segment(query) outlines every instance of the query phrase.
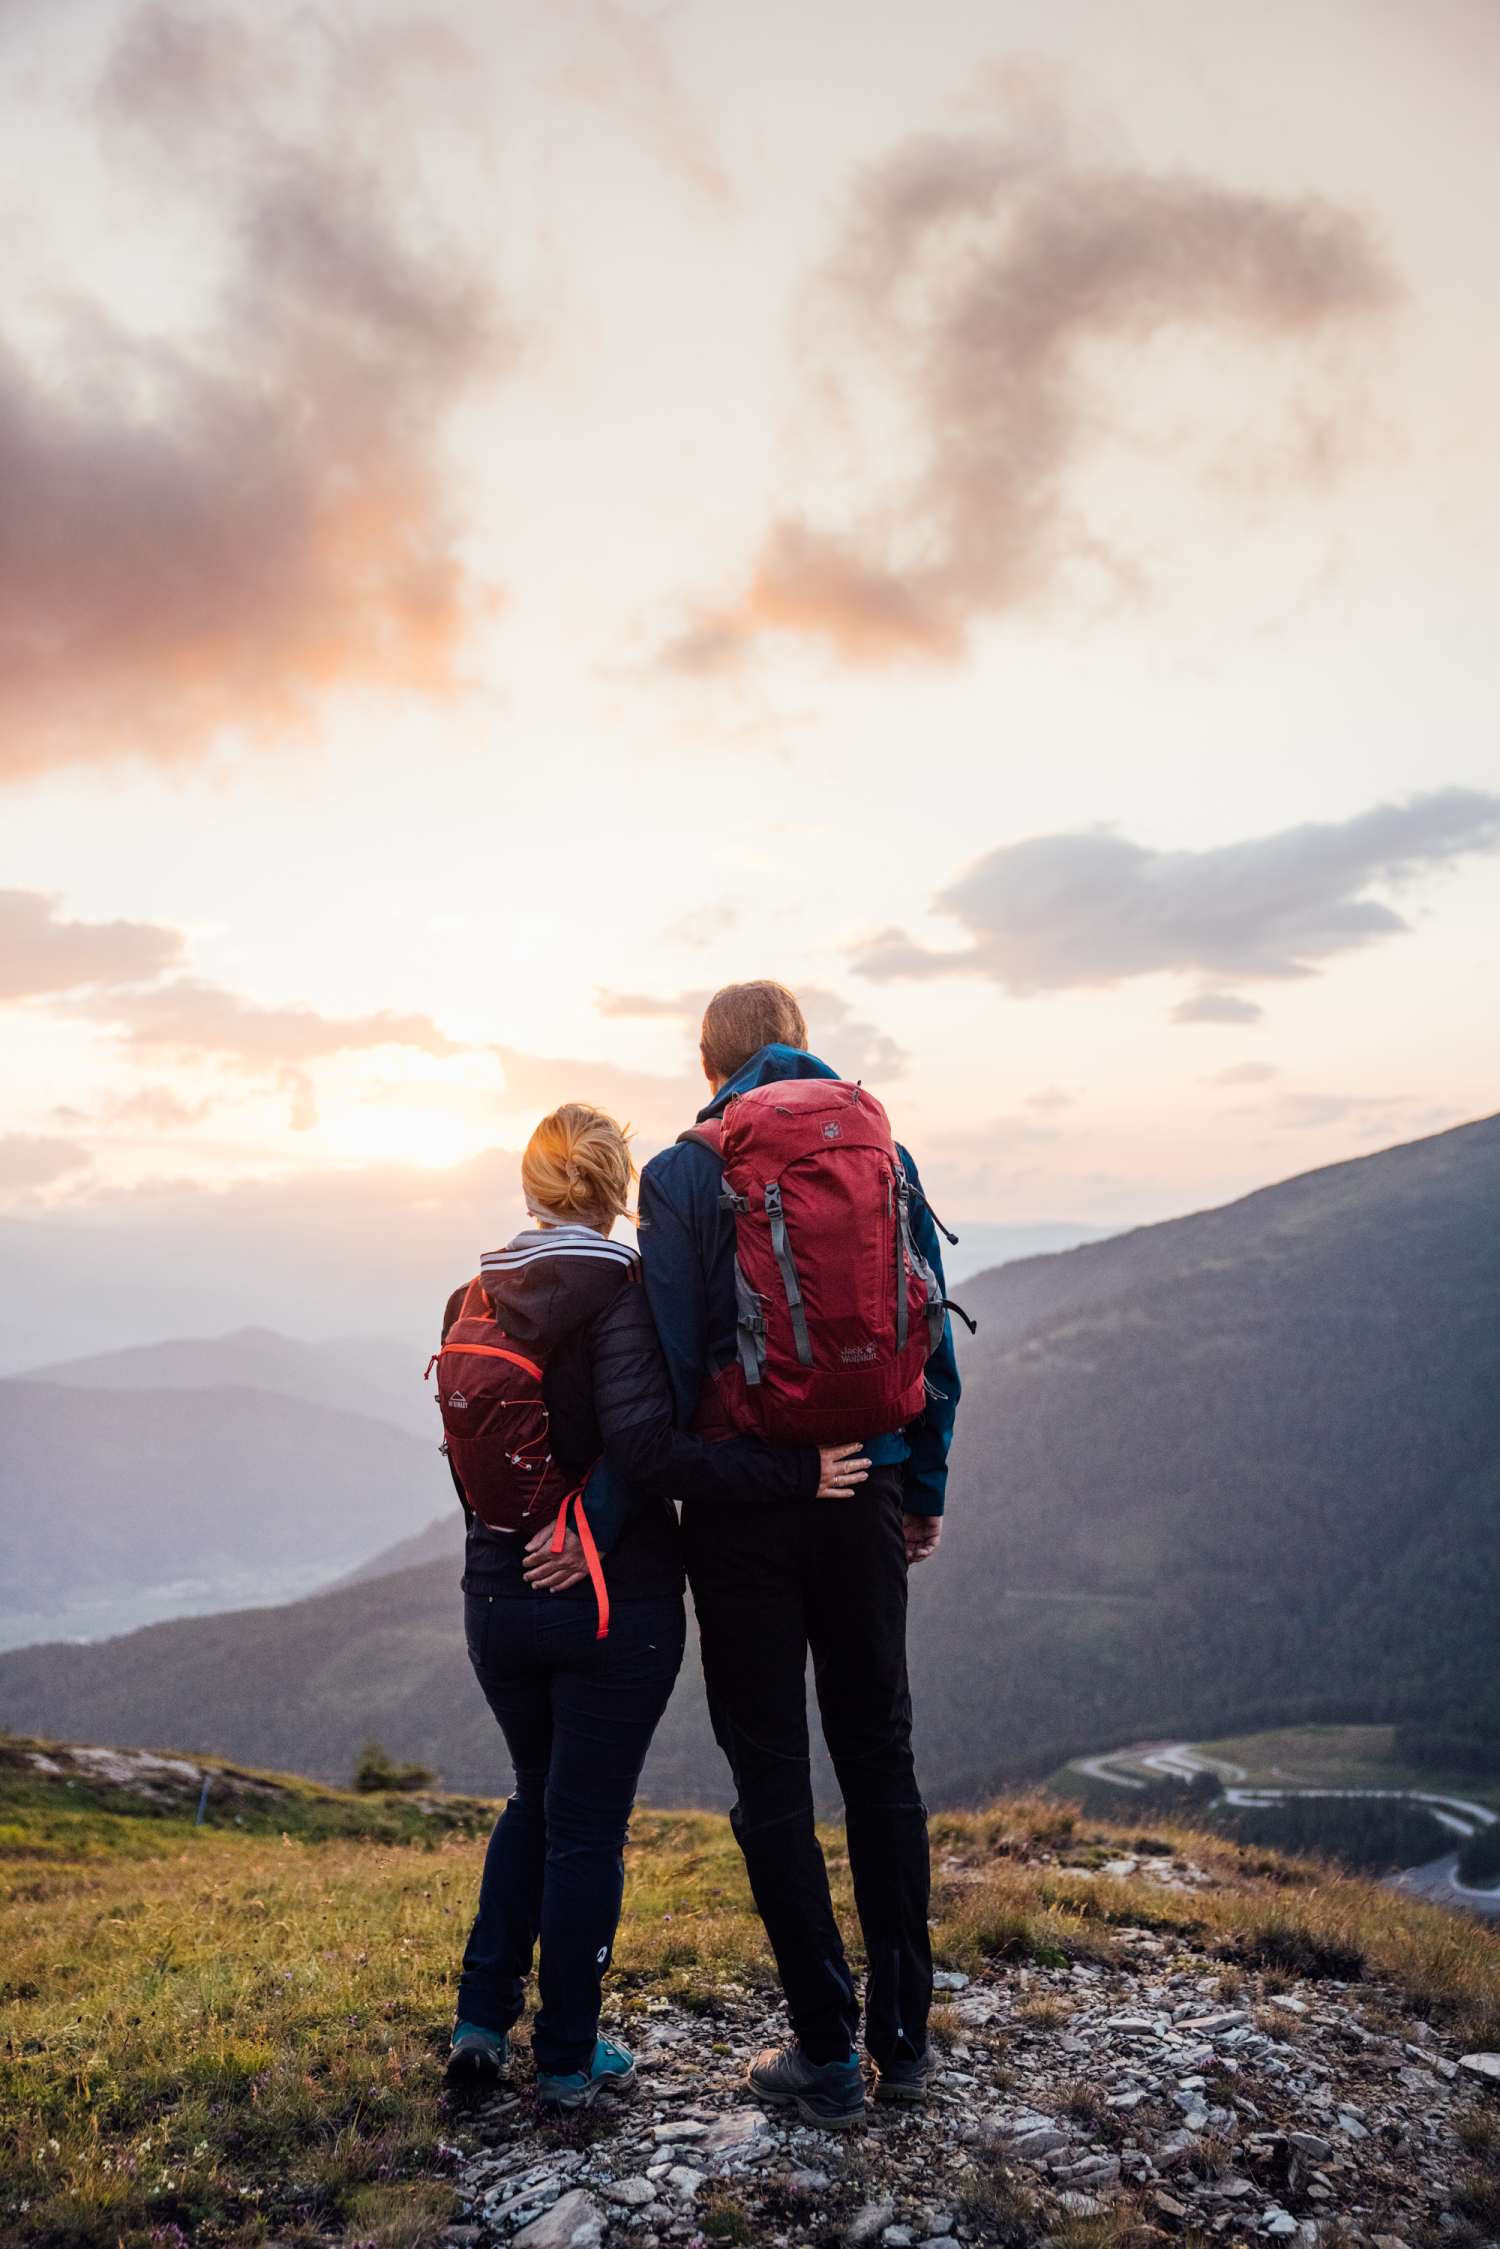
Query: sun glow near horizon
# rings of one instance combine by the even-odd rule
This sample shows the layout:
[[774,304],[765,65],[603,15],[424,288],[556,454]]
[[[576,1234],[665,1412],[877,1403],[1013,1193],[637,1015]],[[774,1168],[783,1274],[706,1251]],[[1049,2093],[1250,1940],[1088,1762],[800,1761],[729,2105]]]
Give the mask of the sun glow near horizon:
[[897,6],[562,10],[380,0],[334,33],[292,0],[0,11],[11,270],[0,334],[0,424],[16,535],[0,555],[0,966],[10,1093],[0,1134],[0,1211],[44,1234],[150,1207],[174,1247],[244,1197],[269,1274],[294,1263],[314,1200],[443,1199],[468,1164],[503,1203],[503,1158],[560,1099],[593,1099],[660,1146],[698,1107],[692,1011],[716,983],[775,974],[806,997],[819,1051],[883,1095],[946,1214],[962,1222],[1128,1224],[1177,1212],[1500,1107],[1500,1035],[1479,970],[1500,951],[1492,556],[1500,473],[1484,407],[1500,380],[1485,217],[1500,187],[1489,85],[1496,17],[1454,0],[1415,15],[1339,0],[1309,11],[935,0],[920,22]]

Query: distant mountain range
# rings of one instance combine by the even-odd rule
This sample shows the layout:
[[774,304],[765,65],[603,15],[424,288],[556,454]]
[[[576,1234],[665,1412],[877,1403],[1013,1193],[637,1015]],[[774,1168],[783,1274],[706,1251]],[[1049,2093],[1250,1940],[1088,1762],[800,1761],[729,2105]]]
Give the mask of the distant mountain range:
[[[1500,1118],[1288,1181],[1217,1210],[976,1276],[963,1291],[981,1331],[960,1346],[965,1385],[944,1547],[913,1579],[913,1670],[924,1781],[935,1802],[982,1795],[1004,1778],[1047,1770],[1068,1754],[1161,1732],[1195,1737],[1298,1720],[1427,1718],[1500,1733],[1495,1637],[1500,1580]],[[440,1769],[454,1786],[496,1787],[504,1761],[463,1657],[457,1598],[457,1522],[440,1517],[387,1572],[283,1608],[170,1624],[87,1650],[26,1649],[0,1658],[0,1721],[14,1728],[194,1748],[342,1777],[366,1734]],[[668,1714],[646,1782],[656,1802],[723,1802],[723,1769],[689,1680]],[[426,1466],[423,1513],[443,1503]],[[445,1557],[411,1566],[430,1540]]]
[[260,1389],[386,1421],[436,1444],[440,1435],[432,1392],[423,1386],[421,1354],[389,1337],[347,1338],[315,1343],[295,1340],[266,1327],[248,1326],[213,1337],[168,1339],[133,1345],[24,1370],[24,1379],[93,1390],[208,1389],[230,1386]]
[[[120,1368],[100,1362],[94,1387],[60,1379],[0,1381],[0,1644],[117,1632],[158,1617],[286,1600],[314,1590],[431,1518],[441,1491],[436,1445],[361,1412],[220,1379],[213,1387],[137,1388],[97,1381]],[[330,1361],[320,1381],[332,1396],[348,1392]],[[200,1372],[215,1362],[216,1346],[206,1346]],[[118,1356],[150,1369],[150,1354]]]

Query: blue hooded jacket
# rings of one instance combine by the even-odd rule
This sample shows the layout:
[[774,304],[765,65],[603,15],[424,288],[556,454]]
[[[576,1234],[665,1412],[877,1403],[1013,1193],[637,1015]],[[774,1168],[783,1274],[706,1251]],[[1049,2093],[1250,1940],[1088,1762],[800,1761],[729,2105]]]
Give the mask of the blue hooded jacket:
[[[678,1142],[661,1151],[646,1165],[640,1181],[640,1246],[647,1295],[667,1362],[680,1424],[690,1426],[709,1372],[734,1356],[736,1324],[733,1218],[720,1207],[722,1168],[710,1150],[695,1142]],[[904,1463],[903,1502],[907,1512],[940,1516],[944,1507],[948,1455],[960,1388],[950,1320],[945,1318],[941,1340],[927,1362],[928,1400],[924,1411],[903,1430],[875,1433],[863,1445],[873,1465]],[[839,1075],[815,1055],[775,1043],[755,1053],[698,1114],[700,1124],[719,1115],[732,1097],[776,1080]],[[912,1187],[911,1222],[917,1248],[944,1281],[939,1236],[911,1156],[900,1146],[897,1152]]]

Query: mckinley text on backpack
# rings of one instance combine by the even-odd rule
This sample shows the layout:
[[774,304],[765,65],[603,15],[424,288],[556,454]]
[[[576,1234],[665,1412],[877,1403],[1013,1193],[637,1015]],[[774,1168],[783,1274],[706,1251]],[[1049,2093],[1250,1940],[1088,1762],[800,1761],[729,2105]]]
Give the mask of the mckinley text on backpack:
[[837,1079],[813,1078],[766,1083],[732,1099],[722,1118],[694,1127],[679,1137],[707,1145],[723,1161],[723,1201],[735,1219],[736,1357],[712,1373],[695,1424],[705,1433],[750,1432],[781,1442],[836,1443],[865,1432],[899,1429],[923,1411],[926,1363],[942,1335],[945,1306],[940,1282],[915,1246],[910,1225],[909,1186],[883,1105],[862,1087]]

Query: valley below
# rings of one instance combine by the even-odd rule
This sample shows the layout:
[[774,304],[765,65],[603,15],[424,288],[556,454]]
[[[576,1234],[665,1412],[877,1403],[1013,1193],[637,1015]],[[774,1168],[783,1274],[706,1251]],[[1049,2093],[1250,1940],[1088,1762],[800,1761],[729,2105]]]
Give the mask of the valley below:
[[[932,1820],[939,2083],[924,2113],[870,2106],[862,2129],[834,2135],[757,2107],[742,2084],[747,2059],[784,2031],[772,1968],[727,1821],[700,1812],[638,1812],[604,2026],[638,2055],[636,2096],[559,2124],[537,2107],[524,2024],[506,2083],[474,2104],[449,2100],[440,2076],[456,1970],[494,1804],[427,1791],[355,1796],[279,1773],[98,1746],[0,1739],[0,1944],[9,2021],[1,2058],[0,2239],[33,2249],[707,2249],[716,2242],[779,2249],[1157,2249],[1160,2243],[1288,2243],[1291,2249],[1478,2249],[1500,2213],[1500,1933],[1383,1886],[1154,1816],[1104,1820],[1045,1795],[1014,1796]],[[842,1832],[824,1835],[839,1910],[853,1924]]]

